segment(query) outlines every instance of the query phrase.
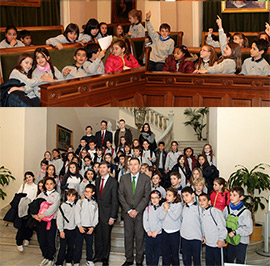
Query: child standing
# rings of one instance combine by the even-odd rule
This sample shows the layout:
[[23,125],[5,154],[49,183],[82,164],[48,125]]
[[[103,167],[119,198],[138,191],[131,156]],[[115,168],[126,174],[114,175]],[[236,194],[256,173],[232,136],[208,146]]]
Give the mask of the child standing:
[[201,248],[202,232],[200,216],[200,208],[196,202],[194,202],[194,197],[195,195],[191,187],[186,187],[182,189],[182,196],[185,203],[182,214],[182,221],[180,230],[182,243],[182,249],[183,261],[184,265],[192,265],[192,257],[194,265],[201,265]]
[[180,155],[177,160],[177,164],[172,168],[172,172],[179,172],[179,173],[181,176],[181,180],[182,180],[181,184],[183,187],[186,186],[187,183],[189,183],[191,174],[191,172],[189,168],[187,160],[185,155]]
[[141,158],[142,158],[142,164],[145,163],[146,163],[150,166],[152,166],[154,162],[155,164],[156,158],[155,153],[151,150],[149,148],[150,145],[148,140],[144,140],[142,145],[143,147]]
[[202,177],[198,177],[200,178],[195,179],[193,183],[194,188],[195,200],[198,204],[199,200],[199,196],[203,193],[203,190],[205,186],[205,179]]
[[178,145],[177,141],[172,141],[171,144],[171,150],[167,155],[165,165],[165,174],[166,174],[170,171],[171,171],[173,167],[177,164],[177,160],[181,154],[180,150],[179,152],[178,149]]
[[162,236],[162,225],[161,221],[158,216],[161,208],[160,206],[161,194],[158,190],[153,190],[150,194],[151,205],[147,206],[143,214],[143,226],[146,233],[145,236],[145,246],[146,260],[146,264],[150,266],[151,265],[157,266],[159,261],[159,258],[161,254]]
[[180,232],[179,234],[180,226],[180,220],[182,212],[181,198],[176,189],[172,188],[168,188],[166,192],[166,202],[163,203],[158,217],[162,220],[162,238],[163,248],[162,253],[163,265],[180,265],[179,258]]
[[52,159],[50,164],[54,165],[55,167],[55,173],[58,177],[59,175],[61,170],[64,164],[63,160],[61,159],[60,152],[58,149],[53,149],[52,153],[53,159]]
[[156,190],[160,192],[162,199],[165,199],[166,197],[166,190],[160,185],[161,181],[161,174],[157,172],[158,173],[154,173],[151,179],[152,183],[151,186],[151,190],[154,191]]
[[81,169],[80,172],[81,176],[84,176],[85,172],[92,169],[92,160],[90,156],[91,155],[87,155],[82,159],[84,163],[85,164],[83,164]]
[[172,172],[170,175],[171,186],[178,191],[178,194],[181,195],[181,191],[183,187],[182,184],[181,175],[177,172]]
[[85,188],[84,194],[84,198],[79,200],[76,204],[75,209],[76,236],[75,245],[74,266],[79,266],[82,254],[83,241],[85,238],[86,244],[86,266],[94,266],[93,259],[93,251],[92,247],[93,243],[93,234],[95,226],[98,224],[98,206],[96,202],[92,198],[95,193],[95,186],[89,183]]
[[165,60],[169,55],[173,53],[174,47],[174,40],[170,38],[169,33],[170,35],[170,26],[167,24],[161,24],[159,29],[160,33],[160,35],[156,32],[151,24],[150,20],[151,16],[151,11],[149,11],[146,15],[146,24],[147,30],[149,35],[152,40],[152,46],[151,44],[152,50],[150,56],[149,72],[150,71],[161,71],[165,65]]
[[213,184],[213,190],[210,196],[211,200],[211,205],[222,211],[223,211],[226,206],[229,205],[230,199],[230,194],[228,190],[226,188],[226,182],[224,178],[220,177],[216,178],[215,177]]
[[79,194],[80,198],[84,193],[85,189],[85,187],[89,184],[95,185],[95,175],[96,175],[93,169],[90,169],[85,172],[84,177],[81,183],[80,184],[80,189]]
[[145,29],[141,23],[142,17],[142,13],[140,10],[132,9],[128,14],[129,21],[131,24],[129,28],[128,36],[129,34],[131,37],[132,38],[138,38],[145,37]]
[[210,166],[212,165],[217,166],[216,162],[216,158],[213,152],[212,146],[209,144],[205,144],[202,151],[202,155],[204,155],[207,159],[208,162]]
[[130,52],[128,47],[126,43],[126,39],[123,40],[119,39],[121,40],[116,40],[113,44],[113,48],[112,52],[107,59],[105,63],[105,71],[106,73],[125,70],[130,69],[137,68],[141,67],[140,66],[138,62],[135,58]]
[[40,180],[44,180],[42,179],[44,178],[46,174],[46,170],[48,165],[48,161],[44,159],[43,159],[40,164],[40,169],[39,169],[37,178],[35,180],[36,185]]
[[167,153],[165,150],[165,143],[162,141],[158,143],[158,149],[155,150],[156,159],[155,166],[156,164],[158,171],[162,174],[160,175],[164,176],[164,172],[165,164]]
[[[66,266],[72,266],[72,262],[74,254],[75,234],[76,230],[75,219],[75,203],[78,197],[78,192],[74,189],[69,189],[67,192],[67,201],[61,204],[57,213],[57,220],[56,218],[57,227],[60,233],[60,247],[57,258],[56,265],[63,265],[64,260],[66,260]],[[65,251],[67,246],[67,252]]]
[[190,147],[188,147],[184,149],[184,155],[186,156],[187,160],[190,170],[190,171],[194,171],[192,170],[196,167],[197,163],[196,157],[194,155],[194,150]]
[[[34,174],[29,171],[24,174],[24,181],[17,193],[26,193],[26,197],[30,200],[30,202],[34,200],[36,198],[37,194],[38,186],[34,183],[35,179]],[[25,246],[29,245],[30,240],[32,236],[33,232],[30,228],[26,227],[27,220],[22,218],[22,221],[21,226],[18,230],[16,235],[16,239],[17,249],[21,252],[24,250],[23,245]]]
[[[203,175],[202,170],[199,168],[194,168],[191,175],[190,183],[188,184],[194,191],[195,189],[194,184],[196,179],[200,178],[204,178]],[[203,191],[203,192],[207,194],[208,190],[206,186],[204,186]]]
[[5,39],[1,41],[0,45],[0,49],[3,48],[10,48],[19,47],[23,47],[25,46],[21,41],[17,39],[18,35],[18,32],[15,26],[11,25],[12,26],[8,26],[5,31]]
[[[44,182],[43,189],[45,190],[39,194],[37,198],[44,198],[47,202],[51,204],[47,210],[42,214],[37,215],[33,215],[33,218],[40,222],[38,225],[38,238],[41,251],[44,258],[39,265],[41,266],[45,265],[50,266],[54,265],[53,259],[56,251],[56,245],[55,247],[56,239],[56,219],[55,215],[57,210],[60,204],[60,195],[55,189],[56,184],[55,179],[51,177],[47,177]],[[47,230],[47,222],[41,220],[46,216],[50,216],[54,215],[54,217],[51,221],[51,226],[49,230]]]
[[226,261],[230,263],[234,263],[235,259],[237,264],[246,264],[246,259],[247,247],[249,243],[249,237],[253,231],[253,224],[250,211],[245,207],[243,203],[244,195],[244,189],[240,187],[232,187],[230,193],[230,204],[223,210],[223,214],[226,220],[226,225],[228,232],[227,239],[226,237],[226,242],[228,242],[226,258]]
[[195,67],[193,62],[192,61],[196,60],[191,55],[188,50],[186,46],[182,45],[180,46],[176,46],[174,49],[174,54],[167,57],[165,61],[165,65],[162,71],[172,72],[191,73],[195,70]]
[[217,265],[221,266],[224,262],[223,249],[225,241],[227,234],[226,224],[225,220],[221,211],[209,205],[211,202],[208,194],[202,193],[199,197],[199,204],[202,209],[201,221],[202,225],[202,230],[203,236],[202,243],[206,245],[206,252],[205,256],[206,260],[206,265],[208,266]]

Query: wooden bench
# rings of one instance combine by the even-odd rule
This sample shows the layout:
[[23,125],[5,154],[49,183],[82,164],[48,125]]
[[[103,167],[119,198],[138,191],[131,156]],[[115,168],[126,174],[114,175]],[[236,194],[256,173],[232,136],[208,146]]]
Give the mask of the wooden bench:
[[[22,30],[26,30],[30,31],[32,39],[32,44],[35,45],[45,45],[46,40],[52,37],[54,37],[64,32],[64,29],[62,25],[57,25],[53,26],[42,26],[22,27],[17,27],[18,33]],[[0,36],[1,40],[5,38],[5,33],[6,27],[0,27]],[[2,54],[2,49],[1,52]]]

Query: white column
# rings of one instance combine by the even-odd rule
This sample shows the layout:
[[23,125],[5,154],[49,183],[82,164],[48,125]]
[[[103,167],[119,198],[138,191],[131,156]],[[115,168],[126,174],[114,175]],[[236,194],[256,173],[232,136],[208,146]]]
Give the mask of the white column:
[[202,30],[202,4],[204,4],[200,1],[192,1],[192,11],[193,29],[193,47],[199,47],[200,45],[200,41]]
[[67,0],[61,0],[60,5],[60,22],[62,26],[63,24],[64,30],[65,28],[70,22],[70,2]]

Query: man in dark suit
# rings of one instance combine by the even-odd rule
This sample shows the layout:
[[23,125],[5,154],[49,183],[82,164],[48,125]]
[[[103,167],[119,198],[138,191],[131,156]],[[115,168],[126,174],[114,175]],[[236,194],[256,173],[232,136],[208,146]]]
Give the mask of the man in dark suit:
[[96,132],[95,136],[96,144],[97,148],[98,146],[102,146],[105,147],[107,139],[108,141],[109,139],[112,144],[112,132],[108,131],[107,130],[107,121],[103,120],[101,122],[101,130],[97,132]]
[[143,212],[149,202],[149,197],[151,190],[150,180],[149,176],[140,173],[140,161],[136,158],[132,158],[129,163],[129,168],[131,173],[122,176],[120,182],[118,191],[119,197],[119,201],[121,205],[122,211],[122,215],[124,219],[125,250],[125,254],[126,260],[122,266],[133,265],[134,257],[133,251],[134,249],[134,239],[136,239],[136,265],[142,265],[144,257],[143,252],[144,234],[143,223]]
[[117,180],[113,178],[109,175],[110,171],[110,165],[106,162],[102,162],[99,167],[100,177],[96,181],[96,197],[98,205],[99,215],[99,222],[95,230],[95,257],[94,262],[101,261],[103,262],[103,265],[109,265],[109,257],[111,244],[111,233],[112,227],[117,217],[118,207],[118,184]]
[[130,146],[132,143],[132,134],[130,130],[131,129],[126,128],[125,125],[125,121],[124,119],[120,119],[118,123],[119,125],[119,129],[116,130],[114,137],[115,148],[117,149],[117,148],[120,144],[120,139],[123,135],[124,136],[126,141]]

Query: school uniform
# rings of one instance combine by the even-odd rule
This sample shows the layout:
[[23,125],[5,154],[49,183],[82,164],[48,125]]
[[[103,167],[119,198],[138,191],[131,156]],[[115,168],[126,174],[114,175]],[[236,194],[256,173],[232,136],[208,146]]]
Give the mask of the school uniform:
[[165,162],[166,160],[167,152],[163,150],[164,151],[160,151],[158,148],[155,152],[156,157],[156,161],[155,164],[162,175],[163,177],[164,175]]
[[[42,251],[42,256],[52,262],[56,251],[55,241],[56,237],[56,219],[55,215],[54,217],[51,221],[51,226],[50,231],[46,229],[47,225],[47,222],[43,221],[41,221],[38,225],[37,231],[38,233],[38,239],[41,251]],[[55,214],[59,207],[60,203],[60,194],[55,190],[51,191],[49,191],[41,192],[38,196],[37,198],[41,198],[46,200],[47,202],[53,204],[44,212],[45,216],[50,216],[54,214]]]
[[210,166],[213,165],[216,167],[217,167],[216,160],[216,159],[215,155],[212,155],[212,161],[211,158],[210,153],[205,153],[205,155]]
[[[150,166],[152,166],[156,161],[156,157],[154,152],[149,149],[147,150],[142,150],[142,156],[141,154],[142,161],[141,159],[142,164],[145,163],[146,163]],[[151,161],[147,158],[152,158],[152,161]]]
[[80,190],[80,184],[82,181],[82,177],[79,173],[78,178],[76,175],[70,174],[65,174],[62,180],[61,185],[61,189],[66,191],[71,188],[76,190],[79,194]]
[[188,166],[187,169],[179,164],[178,162],[174,167],[173,167],[171,172],[178,172],[180,174],[181,178],[181,180],[180,185],[184,187],[185,187],[189,180],[190,180],[191,172]]
[[[158,216],[160,211],[163,208],[159,206],[155,206],[151,204],[145,208],[145,210],[143,214],[143,226],[146,233],[145,236],[145,242],[146,264],[149,265],[158,265],[159,259],[161,255],[162,235],[162,223]],[[156,237],[156,238],[151,237],[147,235],[148,230],[152,232],[157,231],[158,233]]]
[[[65,238],[60,238],[60,247],[57,258],[56,265],[62,265],[65,259],[67,264],[68,263],[72,263],[73,258],[74,254],[75,236],[76,229],[75,220],[75,203],[66,201],[66,202],[62,203],[57,213],[57,217],[56,221],[59,232],[64,232],[65,234]],[[67,247],[67,253],[66,250],[66,245]]]
[[[196,68],[196,70],[207,70],[210,66],[209,67],[210,59],[206,60],[205,61],[203,58],[202,63],[199,67],[197,63]],[[215,65],[218,63],[216,62],[215,61],[213,65]],[[189,157],[188,159],[190,159]]]
[[[87,73],[82,65],[81,67],[76,66],[76,64],[71,65],[73,66],[67,66],[63,68],[62,72],[64,79],[68,79],[79,78],[87,76]],[[69,69],[71,70],[69,74],[65,76],[64,75],[64,71],[65,69]]]
[[90,184],[95,185],[95,181],[91,181],[87,180],[86,182],[82,181],[79,186],[79,192],[78,192],[80,197],[84,194],[85,188],[88,184]]
[[251,57],[246,59],[245,60],[242,66],[242,70],[240,74],[247,75],[270,75],[270,66],[266,60],[262,57],[260,59],[256,60],[253,60],[255,59]]
[[194,155],[191,157],[187,158],[187,161],[191,172],[196,166],[197,164],[197,161]]
[[[251,216],[251,213],[244,205],[240,204],[238,209],[237,206],[235,206],[231,205],[231,203],[223,210],[223,214],[226,221],[227,219],[229,214],[235,216],[239,215],[238,222],[238,228],[239,229],[235,230],[236,235],[240,235],[241,237],[240,242],[239,244],[235,246],[231,244],[228,243],[227,249],[226,252],[226,262],[228,262],[233,263],[236,258],[236,263],[242,264],[246,264],[246,259],[247,247],[250,241],[249,238],[250,234],[252,234],[253,230],[253,224]],[[240,215],[238,214],[242,211],[243,211]]]
[[96,149],[92,150],[89,149],[88,152],[90,154],[92,161],[94,160],[96,152]]
[[6,38],[0,42],[0,49],[5,48],[12,48],[23,47],[25,46],[21,41],[16,39],[17,43],[13,46],[10,45],[10,41],[9,43]]
[[93,163],[101,163],[103,160],[103,155],[98,156],[97,153],[96,153],[94,157]]
[[214,207],[210,206],[202,210],[201,220],[202,226],[202,233],[205,238],[206,248],[206,265],[223,265],[223,248],[219,248],[216,241],[225,241],[227,234],[226,224],[225,220],[221,211]]
[[86,165],[82,166],[82,169],[80,170],[80,174],[83,178],[85,173],[86,172],[89,170],[92,170],[92,166],[87,166]]
[[37,176],[35,178],[35,183],[38,184],[39,182],[39,181],[43,180],[46,174],[46,170],[39,169]]
[[158,217],[162,220],[162,242],[163,246],[162,251],[163,265],[180,265],[179,258],[179,254],[180,236],[179,232],[180,228],[181,225],[180,220],[182,213],[182,205],[179,201],[179,203],[170,203],[170,206],[168,212],[165,212],[164,206],[163,208],[162,206]]
[[51,164],[55,166],[55,173],[58,177],[59,175],[61,170],[64,164],[63,160],[60,158],[55,158],[57,159],[53,159],[52,162],[51,160],[49,164]]
[[176,152],[170,151],[167,155],[165,165],[165,170],[167,170],[171,171],[173,167],[177,164],[177,160],[178,158],[181,154],[181,152],[177,150]]
[[194,202],[189,204],[184,205],[182,215],[182,220],[180,232],[181,236],[182,244],[182,252],[184,265],[192,265],[192,256],[194,265],[201,265],[201,247],[202,233],[201,222],[200,218],[201,210],[197,202]]
[[69,43],[75,43],[85,41],[85,43],[89,42],[91,39],[89,35],[85,34],[79,34],[78,39],[73,42],[70,41],[67,37],[62,34],[59,35],[55,37],[50,38],[46,40],[46,45],[51,45],[55,47],[57,44],[58,43],[64,44]]
[[[86,260],[88,261],[92,261],[93,259],[93,236],[94,232],[91,234],[87,234],[87,231],[91,228],[95,228],[98,223],[98,206],[96,202],[92,199],[91,199],[83,198],[85,199],[81,199],[76,203],[75,210],[75,214],[76,234],[75,247],[74,260],[74,264],[79,263],[81,259],[82,255],[82,250],[83,242],[84,238],[86,242]],[[80,227],[84,227],[86,232],[85,234],[80,233],[79,228]]]
[[139,22],[137,23],[133,23],[129,28],[129,32],[131,32],[132,33],[131,38],[138,38],[145,37],[145,29],[141,23]]
[[166,190],[160,185],[159,185],[155,187],[151,181],[151,191],[156,190],[160,192],[163,199],[167,198],[166,197]]
[[104,65],[101,59],[99,58],[94,59],[96,60],[89,60],[84,62],[83,67],[87,75],[96,75],[105,73],[105,70]]
[[[51,69],[47,71],[42,71],[37,68],[33,71],[32,76],[32,78],[36,78],[40,79],[43,74],[46,73],[47,73],[53,78],[52,70]],[[54,66],[55,75],[56,79],[56,81],[62,80],[64,79],[62,73]],[[42,82],[42,84],[43,84],[48,82]]]

